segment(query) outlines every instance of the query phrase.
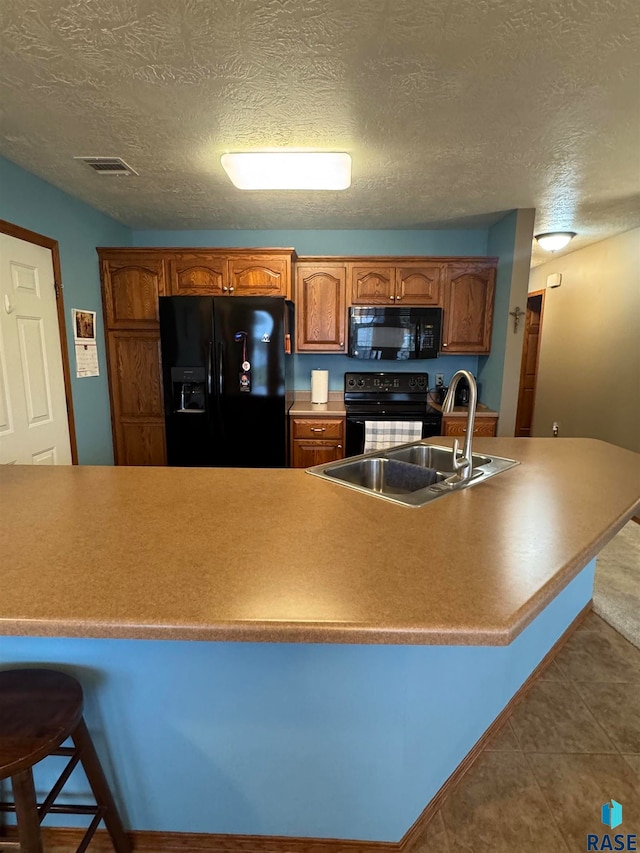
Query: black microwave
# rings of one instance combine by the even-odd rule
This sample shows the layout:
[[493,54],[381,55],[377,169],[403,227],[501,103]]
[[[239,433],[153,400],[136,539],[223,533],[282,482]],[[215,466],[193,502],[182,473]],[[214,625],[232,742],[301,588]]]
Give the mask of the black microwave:
[[442,318],[442,309],[437,307],[414,308],[382,307],[371,306],[349,308],[349,338],[348,355],[353,358],[372,360],[403,360],[437,358],[440,349]]

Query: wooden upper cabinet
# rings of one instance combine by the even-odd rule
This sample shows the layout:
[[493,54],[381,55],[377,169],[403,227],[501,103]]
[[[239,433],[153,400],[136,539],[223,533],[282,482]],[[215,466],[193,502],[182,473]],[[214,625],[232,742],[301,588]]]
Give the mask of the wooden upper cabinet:
[[439,305],[442,269],[442,264],[408,264],[396,267],[396,287],[395,291],[396,303],[405,304],[410,306],[431,305]]
[[345,264],[313,264],[298,263],[296,267],[295,280],[296,326],[296,351],[345,352],[346,302],[346,283],[347,273]]
[[442,353],[490,353],[495,287],[496,263],[451,263],[447,264],[443,284],[443,305],[444,309],[442,341]]
[[351,304],[357,305],[361,304],[366,305],[383,304],[388,305],[395,302],[395,269],[392,265],[351,264]]
[[401,264],[378,265],[359,263],[351,263],[351,304],[356,305],[398,305],[407,307],[439,304],[441,293],[441,280],[443,264],[437,263],[408,261]]
[[110,258],[108,251],[100,250],[100,256],[102,268],[103,296],[107,328],[158,328],[159,321],[158,308],[158,296],[166,293],[166,272],[164,259],[157,254],[127,253],[117,249]]
[[169,262],[169,276],[171,295],[224,295],[228,290],[228,281],[227,258],[223,256],[215,256],[210,253],[188,252],[171,255]]
[[282,296],[291,299],[291,254],[278,256],[273,254],[245,254],[241,256],[231,256],[228,261],[229,279],[229,294],[236,296]]

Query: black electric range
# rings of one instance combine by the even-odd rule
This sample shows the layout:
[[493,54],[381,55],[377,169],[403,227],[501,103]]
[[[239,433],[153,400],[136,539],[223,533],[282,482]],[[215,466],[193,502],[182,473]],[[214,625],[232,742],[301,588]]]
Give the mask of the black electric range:
[[441,434],[442,413],[430,405],[428,401],[429,386],[427,373],[391,372],[368,372],[364,373],[345,373],[344,382],[344,398],[346,413],[346,425],[345,448],[347,456],[356,455],[363,452],[366,421],[384,420],[393,421],[422,421],[422,438]]

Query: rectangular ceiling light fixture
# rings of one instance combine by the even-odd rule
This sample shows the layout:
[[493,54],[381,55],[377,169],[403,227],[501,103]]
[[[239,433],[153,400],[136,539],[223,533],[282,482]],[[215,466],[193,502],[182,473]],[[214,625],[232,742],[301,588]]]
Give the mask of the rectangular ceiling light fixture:
[[282,151],[265,151],[263,152],[241,152],[224,154],[221,158],[222,165],[235,186],[243,190],[346,190],[351,184],[351,156],[346,153]]

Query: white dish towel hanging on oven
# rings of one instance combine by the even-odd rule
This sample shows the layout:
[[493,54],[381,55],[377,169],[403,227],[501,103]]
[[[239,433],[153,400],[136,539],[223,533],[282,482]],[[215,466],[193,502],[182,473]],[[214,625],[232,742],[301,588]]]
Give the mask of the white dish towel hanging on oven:
[[365,432],[364,453],[379,450],[400,444],[406,443],[420,439],[422,435],[422,421],[365,421]]

